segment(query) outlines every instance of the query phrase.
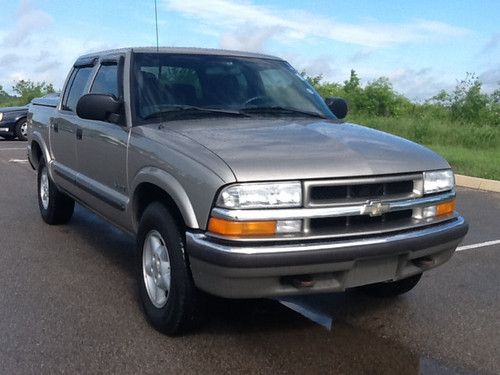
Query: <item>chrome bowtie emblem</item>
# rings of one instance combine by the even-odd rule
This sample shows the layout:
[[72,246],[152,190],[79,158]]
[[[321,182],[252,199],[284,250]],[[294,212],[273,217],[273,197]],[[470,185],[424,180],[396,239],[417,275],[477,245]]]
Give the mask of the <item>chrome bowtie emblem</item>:
[[370,201],[364,206],[363,213],[363,214],[367,214],[370,216],[379,216],[389,211],[389,205],[385,204],[380,201]]

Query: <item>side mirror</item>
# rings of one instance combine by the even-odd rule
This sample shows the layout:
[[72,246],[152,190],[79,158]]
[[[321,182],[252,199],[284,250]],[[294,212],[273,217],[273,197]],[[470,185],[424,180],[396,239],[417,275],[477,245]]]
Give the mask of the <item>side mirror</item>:
[[103,121],[115,123],[118,123],[120,119],[120,113],[122,108],[123,102],[112,95],[106,94],[86,94],[81,97],[78,102],[76,108],[76,112],[78,116],[85,119]]
[[325,102],[329,108],[338,119],[344,119],[346,116],[348,112],[348,107],[347,103],[343,98],[337,97],[330,97],[325,99]]

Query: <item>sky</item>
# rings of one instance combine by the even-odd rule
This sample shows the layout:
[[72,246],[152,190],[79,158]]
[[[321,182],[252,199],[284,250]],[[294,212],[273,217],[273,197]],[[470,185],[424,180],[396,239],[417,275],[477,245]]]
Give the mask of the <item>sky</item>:
[[[486,93],[500,88],[500,0],[421,0],[417,1],[383,0],[338,1],[334,0],[243,0],[157,0],[158,10],[159,44],[163,46],[179,46],[232,49],[267,53],[285,58],[299,71],[305,70],[309,75],[322,75],[326,81],[342,82],[349,78],[350,70],[355,69],[364,84],[382,76],[389,78],[398,92],[413,100],[421,101],[432,97],[442,89],[451,90],[468,72],[477,74]],[[79,55],[92,51],[131,46],[149,46],[156,45],[154,0],[0,0],[0,84],[8,93],[16,80],[25,79],[50,82],[57,88],[61,88],[71,65]]]

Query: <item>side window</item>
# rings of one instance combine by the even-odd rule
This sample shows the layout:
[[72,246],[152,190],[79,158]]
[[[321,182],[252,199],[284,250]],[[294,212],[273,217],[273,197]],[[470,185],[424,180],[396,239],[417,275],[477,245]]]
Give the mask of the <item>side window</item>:
[[107,64],[105,65],[101,65],[92,86],[90,93],[110,94],[114,95],[117,99],[120,95],[119,93],[118,78],[118,68],[117,64]]
[[77,70],[75,74],[68,93],[66,99],[65,103],[63,103],[63,109],[75,112],[77,103],[79,99],[84,93],[85,88],[88,81],[93,68],[91,67],[82,67]]
[[67,81],[67,84],[63,94],[62,104],[63,102],[62,109],[67,109],[66,106],[68,95],[72,84],[74,80],[75,75],[78,70],[79,69],[72,69],[70,76]]

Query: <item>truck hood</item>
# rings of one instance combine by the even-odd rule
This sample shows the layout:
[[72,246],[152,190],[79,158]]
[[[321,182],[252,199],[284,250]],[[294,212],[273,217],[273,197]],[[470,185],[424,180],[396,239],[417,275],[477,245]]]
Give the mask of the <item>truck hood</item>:
[[190,138],[215,153],[232,169],[237,181],[253,181],[311,179],[364,176],[417,172],[428,170],[449,168],[449,164],[439,155],[424,147],[399,137],[354,124],[314,119],[218,119],[167,122],[165,126]]

